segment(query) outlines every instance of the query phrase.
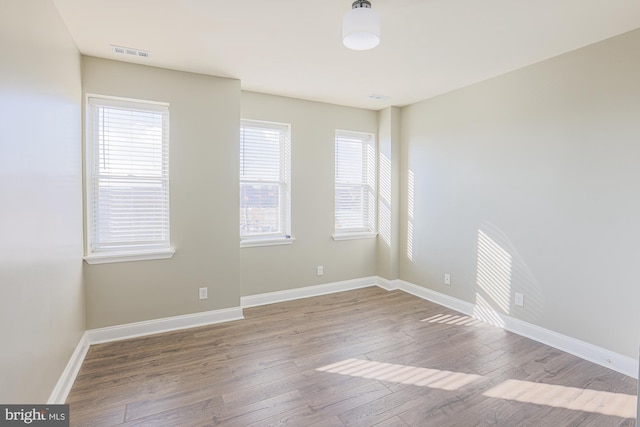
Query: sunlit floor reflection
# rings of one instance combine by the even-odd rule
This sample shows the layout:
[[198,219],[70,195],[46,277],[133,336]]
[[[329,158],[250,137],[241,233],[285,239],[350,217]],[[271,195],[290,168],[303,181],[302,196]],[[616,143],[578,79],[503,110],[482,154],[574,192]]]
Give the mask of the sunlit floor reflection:
[[[627,394],[578,388],[510,379],[482,393],[487,397],[579,411],[587,412],[632,419],[636,417],[636,396]],[[317,371],[403,384],[427,387],[449,391],[458,390],[472,383],[487,378],[479,375],[380,362],[351,358],[316,369]]]
[[636,396],[618,393],[577,388],[510,379],[485,392],[484,395],[488,397],[510,400],[526,403],[597,413],[625,418],[636,418]]
[[353,359],[348,359],[316,369],[319,371],[391,382],[440,389],[450,391],[456,390],[473,382],[483,378],[482,376],[457,372],[386,363],[367,360]]
[[453,315],[449,314],[447,315],[439,314],[434,316],[420,320],[423,322],[445,324],[459,325],[472,326],[484,323],[472,317],[468,316]]

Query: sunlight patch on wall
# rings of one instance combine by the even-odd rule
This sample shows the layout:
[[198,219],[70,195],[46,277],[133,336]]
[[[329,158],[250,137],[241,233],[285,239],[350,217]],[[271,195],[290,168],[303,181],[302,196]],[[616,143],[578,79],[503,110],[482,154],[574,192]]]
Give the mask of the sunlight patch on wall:
[[473,382],[485,378],[478,375],[434,369],[425,368],[403,365],[356,359],[348,359],[316,369],[318,371],[350,376],[372,379],[403,384],[420,386],[451,391],[457,390]]
[[411,261],[413,261],[413,239],[414,229],[413,225],[414,217],[414,208],[415,186],[415,180],[414,173],[409,169],[408,174],[407,201],[407,258]]
[[379,192],[381,200],[387,201],[390,205],[391,199],[391,163],[388,157],[387,158],[384,154],[380,154],[379,159]]
[[500,309],[505,313],[508,314],[510,310],[511,281],[512,256],[482,231],[478,229],[477,278],[477,283],[479,287],[494,303],[493,307]]
[[505,327],[505,323],[499,315],[493,308],[483,297],[480,293],[476,293],[476,303],[473,309],[473,317],[481,320],[491,325],[503,328]]
[[378,221],[379,221],[378,226],[379,235],[387,246],[390,247],[391,245],[391,212],[389,206],[386,205],[384,201],[379,204]]
[[487,391],[483,395],[489,397],[547,406],[627,418],[636,418],[636,396],[618,393],[578,388],[510,379]]
[[379,160],[379,184],[378,227],[379,234],[383,241],[390,247],[391,245],[391,193],[392,189],[391,178],[391,161],[384,155],[380,153]]
[[[504,307],[504,299],[510,296],[510,301],[509,305],[511,313],[515,311],[520,319],[532,323],[537,323],[544,317],[545,309],[545,295],[542,291],[540,285],[527,261],[519,251],[507,232],[491,222],[483,221],[478,229],[485,236],[481,238],[478,232],[478,263],[481,258],[481,251],[485,252],[485,258],[492,258],[497,262],[502,258],[506,262],[493,269],[493,274],[499,276],[504,283],[509,278],[510,295],[504,294],[502,303]],[[515,307],[515,291],[525,296],[524,307]],[[493,306],[496,311],[504,310],[498,303],[494,303],[485,290],[479,290]],[[497,255],[493,255],[489,248],[495,248]],[[510,271],[507,267],[509,258],[510,260]]]

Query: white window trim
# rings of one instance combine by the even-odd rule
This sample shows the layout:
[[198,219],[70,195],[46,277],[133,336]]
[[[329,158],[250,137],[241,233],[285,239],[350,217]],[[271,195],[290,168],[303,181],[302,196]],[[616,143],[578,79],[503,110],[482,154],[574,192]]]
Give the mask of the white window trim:
[[85,141],[84,145],[85,153],[84,181],[85,192],[85,254],[82,259],[89,265],[99,264],[168,259],[172,258],[176,251],[173,247],[153,249],[149,248],[117,251],[92,252],[92,246],[94,227],[93,220],[93,195],[92,186],[89,182],[94,174],[92,169],[94,152],[93,129],[93,122],[91,118],[92,110],[90,103],[91,98],[103,100],[112,105],[129,105],[133,103],[143,104],[150,110],[164,111],[169,107],[169,103],[129,98],[125,98],[91,93],[86,93],[85,98]]
[[285,237],[281,238],[256,239],[247,239],[241,240],[240,245],[241,248],[260,247],[266,246],[289,245],[293,244],[296,238],[290,237]]
[[363,239],[369,239],[378,237],[378,232],[345,232],[347,233],[333,234],[332,236],[333,240],[338,241],[352,240]]
[[[287,188],[287,193],[284,202],[285,204],[281,213],[281,220],[283,221],[284,235],[280,234],[269,234],[240,236],[240,248],[285,245],[291,245],[295,240],[291,235],[291,158],[285,159],[286,154],[291,155],[291,125],[287,123],[249,119],[241,119],[241,125],[244,123],[253,123],[257,125],[264,125],[265,128],[273,128],[277,129],[285,127],[288,129],[288,147],[284,146],[280,152],[281,160],[283,166],[284,182]],[[280,181],[280,185],[284,184]]]
[[174,248],[152,251],[142,251],[130,253],[128,252],[96,253],[94,253],[83,257],[84,261],[91,265],[96,264],[116,263],[125,262],[138,261],[159,260],[172,258],[175,253],[175,249]]

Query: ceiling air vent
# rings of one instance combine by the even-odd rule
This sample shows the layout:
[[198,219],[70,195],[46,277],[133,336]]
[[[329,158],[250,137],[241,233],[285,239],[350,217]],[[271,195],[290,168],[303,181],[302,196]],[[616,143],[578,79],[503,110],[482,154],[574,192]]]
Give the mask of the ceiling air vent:
[[133,56],[144,58],[148,58],[150,56],[150,52],[136,49],[123,47],[114,45],[111,45],[112,51],[117,54]]
[[390,100],[390,97],[388,96],[377,94],[373,94],[368,97],[375,100],[387,101]]

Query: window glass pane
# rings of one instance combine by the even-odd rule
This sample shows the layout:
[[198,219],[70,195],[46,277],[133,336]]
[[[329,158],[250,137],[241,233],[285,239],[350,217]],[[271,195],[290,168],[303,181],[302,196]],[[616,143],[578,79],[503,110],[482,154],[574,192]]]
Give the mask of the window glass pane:
[[251,234],[278,233],[282,231],[280,221],[280,205],[281,197],[279,184],[241,184],[240,207],[240,217],[241,231]]

